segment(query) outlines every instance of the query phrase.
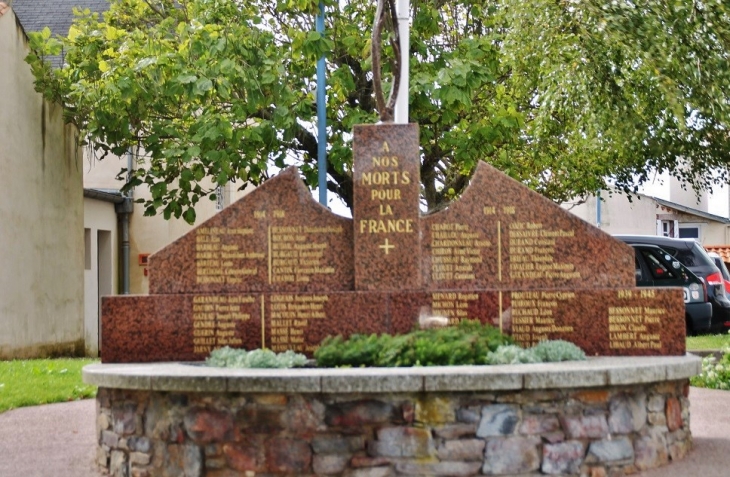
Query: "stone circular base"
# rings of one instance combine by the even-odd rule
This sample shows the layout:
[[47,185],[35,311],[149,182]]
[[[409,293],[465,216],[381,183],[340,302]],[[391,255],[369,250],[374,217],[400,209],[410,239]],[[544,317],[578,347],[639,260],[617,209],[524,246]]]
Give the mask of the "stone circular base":
[[98,463],[113,475],[137,476],[186,476],[323,475],[365,477],[408,475],[451,476],[496,475],[553,475],[618,476],[663,465],[683,457],[692,446],[689,424],[688,378],[700,372],[701,360],[694,355],[675,357],[592,358],[587,361],[532,365],[399,368],[263,370],[233,370],[178,363],[90,365],[84,368],[84,382],[100,386],[97,398]]

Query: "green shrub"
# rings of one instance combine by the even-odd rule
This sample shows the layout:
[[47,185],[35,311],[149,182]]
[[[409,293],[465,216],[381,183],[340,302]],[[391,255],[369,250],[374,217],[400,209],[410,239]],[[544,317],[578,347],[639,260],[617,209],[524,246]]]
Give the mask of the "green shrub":
[[483,364],[495,365],[508,364],[515,364],[536,363],[541,361],[532,349],[525,349],[515,345],[506,345],[498,347],[495,351],[487,353]]
[[532,349],[538,359],[542,362],[553,362],[586,360],[586,356],[583,350],[574,344],[570,342],[562,340],[547,340],[537,343]]
[[485,358],[485,364],[497,365],[498,364],[514,364],[586,360],[585,354],[579,347],[572,343],[562,340],[546,340],[540,342],[531,348],[527,349],[512,345],[500,346],[496,351],[488,353]]
[[291,368],[304,366],[308,361],[307,357],[289,350],[282,353],[276,353],[267,349],[259,349],[248,351],[241,349],[234,349],[226,346],[212,351],[206,361],[206,365],[217,367],[240,368]]
[[326,338],[314,354],[318,367],[364,366],[394,367],[483,364],[484,358],[488,352],[496,350],[499,345],[513,343],[512,339],[490,325],[483,325],[477,321],[465,320],[455,326],[417,330],[407,334],[392,336],[387,334],[375,335],[366,335],[356,334],[345,340],[340,336]]

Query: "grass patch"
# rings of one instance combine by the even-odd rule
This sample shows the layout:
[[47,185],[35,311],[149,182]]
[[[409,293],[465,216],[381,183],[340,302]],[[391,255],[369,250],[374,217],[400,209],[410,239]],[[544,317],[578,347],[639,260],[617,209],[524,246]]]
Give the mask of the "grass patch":
[[730,340],[730,336],[726,333],[724,334],[710,335],[690,336],[686,338],[686,346],[687,350],[719,350]]
[[95,397],[97,387],[82,383],[81,372],[82,367],[99,360],[85,359],[42,359],[40,360],[24,360],[0,361],[0,412],[20,407],[76,400]]

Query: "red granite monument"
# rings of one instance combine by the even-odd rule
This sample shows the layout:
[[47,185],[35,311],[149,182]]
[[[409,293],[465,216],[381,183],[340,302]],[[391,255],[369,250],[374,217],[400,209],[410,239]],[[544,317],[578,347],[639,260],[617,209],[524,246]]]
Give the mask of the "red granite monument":
[[107,296],[102,303],[102,362],[203,361],[211,350],[223,346],[296,351],[311,355],[323,338],[330,334],[401,333],[412,330],[423,316],[444,316],[452,322],[470,318],[495,325],[526,346],[544,339],[564,339],[579,345],[588,355],[681,355],[686,353],[683,290],[674,288],[635,288],[633,250],[486,164],[480,164],[466,192],[446,209],[426,216],[419,212],[419,162],[417,125],[357,125],[354,132],[354,219],[339,217],[314,201],[295,169],[291,167],[149,258],[150,296]]

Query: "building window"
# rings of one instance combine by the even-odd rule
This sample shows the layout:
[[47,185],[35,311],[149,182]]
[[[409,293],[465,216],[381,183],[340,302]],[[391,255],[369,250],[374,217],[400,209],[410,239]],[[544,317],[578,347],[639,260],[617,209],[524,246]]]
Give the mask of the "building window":
[[666,237],[670,237],[674,238],[679,237],[679,232],[678,221],[674,220],[657,220],[657,235]]
[[700,239],[700,230],[698,226],[681,226],[679,230],[679,238],[689,238]]
[[226,188],[220,185],[215,188],[216,202],[216,210],[219,211],[223,209],[226,205],[225,195],[226,193]]

